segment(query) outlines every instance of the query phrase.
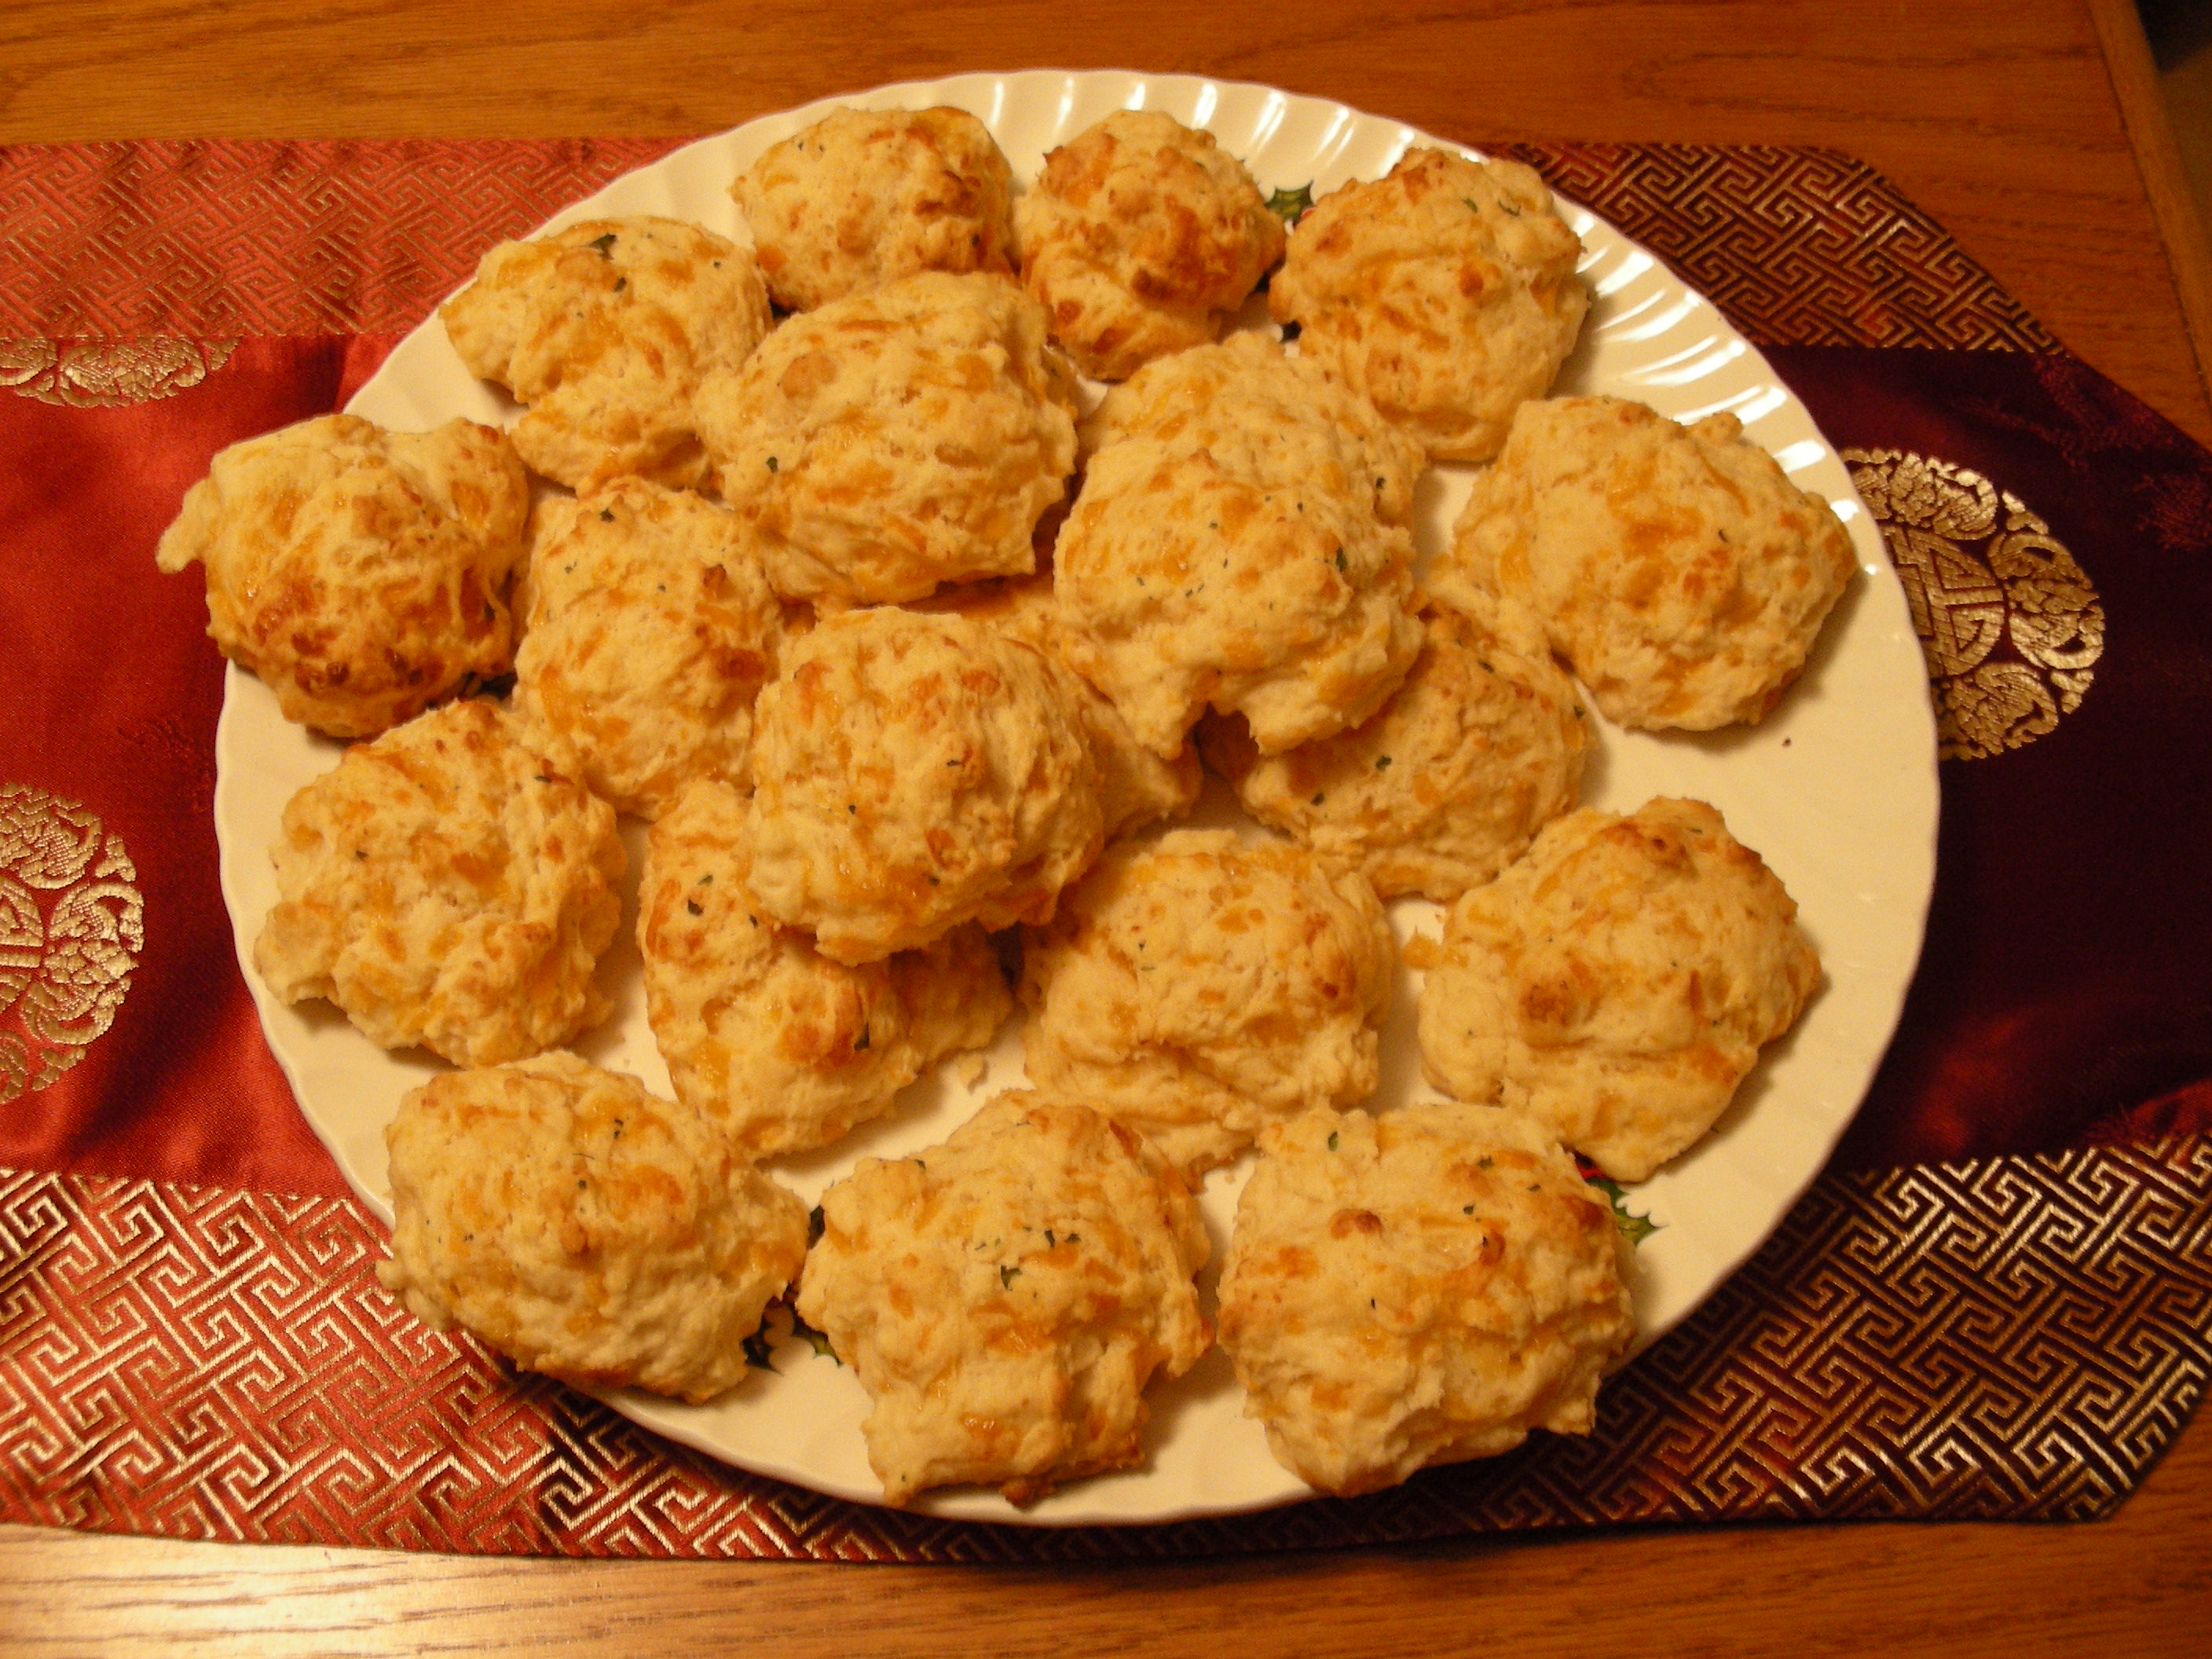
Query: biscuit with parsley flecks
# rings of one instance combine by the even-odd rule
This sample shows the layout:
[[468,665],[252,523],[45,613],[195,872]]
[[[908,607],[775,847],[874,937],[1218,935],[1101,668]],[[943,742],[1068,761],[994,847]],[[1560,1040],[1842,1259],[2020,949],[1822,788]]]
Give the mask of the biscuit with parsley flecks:
[[1512,1111],[1444,1104],[1383,1112],[1311,1113],[1267,1132],[1261,1158],[1242,1194],[1220,1286],[1220,1338],[1277,1460],[1312,1486],[1347,1497],[1397,1484],[1424,1466],[1502,1455],[1534,1430],[1589,1434],[1601,1379],[1626,1352],[1634,1333],[1624,1244],[1609,1211],[1541,1124]]
[[797,1308],[855,1371],[873,1403],[864,1425],[871,1462],[893,1504],[933,1486],[994,1484],[1012,1502],[1027,1502],[1074,1478],[1142,1462],[1148,1382],[1188,1371],[1212,1340],[1193,1282],[1210,1249],[1194,1200],[1156,1147],[1073,1096],[1020,1092],[991,1101],[942,1145],[897,1160],[867,1159],[823,1197],[823,1234],[809,1253]]

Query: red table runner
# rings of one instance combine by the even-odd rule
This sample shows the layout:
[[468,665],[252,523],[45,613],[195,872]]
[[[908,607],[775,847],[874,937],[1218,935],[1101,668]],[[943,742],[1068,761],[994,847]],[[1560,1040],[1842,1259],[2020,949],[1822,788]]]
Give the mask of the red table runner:
[[2212,797],[2212,456],[2074,359],[1936,226],[1863,165],[1823,151],[1501,144],[1652,248],[1759,343],[1845,453],[1905,580],[1942,720],[1944,823],[1929,945],[1898,1038],[1837,1161],[1747,1269],[1607,1389],[1596,1435],[1440,1470],[1372,1498],[1167,1527],[1046,1530],[947,1522],[825,1499],[676,1449],[586,1399],[417,1326],[374,1282],[383,1239],[308,1132],[260,1037],[216,884],[211,744],[222,684],[197,586],[155,575],[153,543],[217,448],[339,403],[489,246],[672,144],[669,143],[144,143],[0,149],[0,1518],[171,1535],[485,1551],[925,1560],[1070,1559],[1312,1547],[1572,1522],[1806,1516],[2094,1516],[2120,1500],[2187,1419],[2212,1359],[2212,879],[2193,810]]

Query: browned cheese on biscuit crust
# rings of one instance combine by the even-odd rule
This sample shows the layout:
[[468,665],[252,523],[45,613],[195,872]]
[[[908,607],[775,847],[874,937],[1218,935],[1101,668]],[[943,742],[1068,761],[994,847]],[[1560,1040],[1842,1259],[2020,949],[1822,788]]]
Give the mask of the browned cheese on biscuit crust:
[[1049,153],[1036,185],[1016,204],[1024,283],[1050,316],[1053,333],[1086,374],[1121,380],[1151,360],[1212,340],[1282,254],[1285,232],[1242,164],[1205,131],[1194,131],[1161,111],[1119,111]]
[[512,431],[513,443],[532,470],[575,489],[618,476],[641,476],[670,486],[700,487],[710,472],[696,433],[694,398],[705,375],[740,365],[769,331],[767,295],[750,252],[701,227],[665,218],[633,216],[584,221],[532,241],[501,243],[483,257],[473,283],[439,310],[453,343],[471,373],[504,386],[529,408]]
[[787,310],[806,312],[861,289],[924,271],[1012,273],[1014,244],[1012,172],[988,129],[974,115],[947,106],[916,111],[838,109],[793,137],[769,147],[730,188],[752,233],[757,258],[775,304]]
[[744,1162],[694,1112],[651,1097],[635,1079],[556,1052],[509,1065],[439,1076],[406,1096],[386,1133],[395,1215],[392,1259],[379,1265],[380,1280],[434,1329],[459,1326],[523,1366],[587,1388],[636,1387],[700,1403],[735,1387],[747,1374],[743,1342],[759,1328],[764,1306],[793,1279],[805,1255],[807,1218],[800,1200]]
[[746,1157],[758,1158],[823,1146],[891,1109],[898,1091],[949,1054],[987,1046],[1013,1007],[994,950],[979,926],[965,923],[925,948],[897,952],[880,962],[849,967],[822,955],[809,935],[776,922],[751,891],[746,798],[733,786],[712,779],[696,783],[652,828],[641,885],[639,928],[648,1018],[678,1099],[720,1125]]
[[1363,1111],[1309,1114],[1268,1133],[1259,1164],[1242,1194],[1220,1290],[1220,1338],[1278,1461],[1309,1484],[1340,1497],[1394,1486],[1425,1466],[1504,1454],[1535,1430],[1589,1434],[1600,1381],[1634,1336],[1624,1247],[1608,1211],[1544,1127],[1525,1115],[1495,1109],[1445,1105],[1407,1108],[1371,1117]]
[[1434,149],[1413,149],[1381,181],[1352,182],[1322,198],[1293,228],[1283,267],[1270,286],[1270,312],[1279,321],[1299,325],[1298,348],[1358,389],[1436,459],[1480,460],[1498,453],[1516,404],[1547,392],[1573,348],[1589,302],[1577,271],[1582,246],[1535,172],[1513,161],[1477,162]]
[[1720,1118],[1761,1048],[1791,1027],[1821,980],[1817,953],[1796,921],[1796,905],[1757,854],[1735,840],[1715,810],[1701,801],[1657,799],[1629,817],[1585,808],[1547,826],[1524,859],[1489,885],[1470,890],[1447,915],[1439,962],[1429,971],[1419,1004],[1419,1042],[1429,1081],[1460,1099],[1524,1108],[1618,1180],[1641,1181],[1694,1144]]
[[209,477],[193,485],[157,549],[158,568],[173,574],[198,561],[204,570],[211,636],[225,656],[259,676],[276,695],[285,718],[337,738],[372,737],[406,720],[469,683],[501,677],[510,666],[509,577],[521,554],[529,483],[512,447],[496,429],[458,419],[426,434],[392,433],[353,416],[331,414],[235,444],[216,455]]
[[874,1403],[864,1426],[871,1462],[893,1504],[931,1486],[992,1483],[1013,1502],[1029,1502],[1068,1480],[1142,1462],[1146,1383],[1186,1372],[1211,1343],[1193,1280],[1210,1250],[1195,1202],[1157,1148],[1073,1097],[1020,1093],[993,1100],[942,1145],[897,1161],[867,1159],[823,1198],[823,1232],[808,1255],[797,1309],[857,1373]]
[[1330,874],[1307,849],[1282,842],[1246,842],[1232,831],[1191,830],[1109,848],[1092,873],[1067,894],[1052,926],[1025,936],[1023,1000],[1031,1012],[1024,1034],[1028,1075],[1042,1086],[1076,1094],[1142,1131],[1192,1178],[1237,1156],[1267,1123],[1315,1107],[1349,1108],[1373,1092],[1378,1079],[1378,1036],[1397,960],[1388,921],[1370,885],[1358,874]]
[[927,615],[887,607],[833,617],[787,649],[782,677],[761,695],[755,728],[751,885],[769,914],[788,926],[812,930],[824,955],[855,964],[927,945],[967,921],[994,929],[1050,919],[1060,890],[1091,865],[1103,840],[1097,775],[1079,716],[1043,657],[1029,647],[959,616]]
[[563,1043],[605,1017],[610,1007],[592,981],[596,963],[620,923],[617,887],[625,864],[613,810],[524,745],[510,717],[481,699],[449,704],[344,754],[336,769],[302,788],[284,809],[282,835],[271,852],[280,894],[255,945],[254,964],[276,997],[288,1004],[320,996],[336,1003],[370,1040],[388,1049],[420,1044],[460,1065],[483,1066],[528,1056]]

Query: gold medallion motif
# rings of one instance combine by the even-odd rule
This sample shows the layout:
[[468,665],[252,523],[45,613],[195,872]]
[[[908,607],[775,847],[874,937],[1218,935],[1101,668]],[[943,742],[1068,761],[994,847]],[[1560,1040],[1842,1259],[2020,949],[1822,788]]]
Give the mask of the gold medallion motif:
[[2018,498],[1974,471],[1907,451],[1841,450],[1855,485],[1882,531],[1904,586],[1936,696],[1942,757],[1984,759],[2033,742],[2079,708],[2105,647],[2106,620],[2099,594],[2072,554]]
[[76,1064],[88,1045],[107,1031],[128,991],[143,942],[143,905],[134,867],[119,837],[105,831],[99,818],[79,805],[25,786],[0,783],[0,1106],[49,1085]]
[[204,342],[173,337],[117,340],[54,341],[34,337],[0,339],[0,386],[46,404],[77,408],[115,407],[155,401],[197,386],[228,361],[239,343],[235,340]]

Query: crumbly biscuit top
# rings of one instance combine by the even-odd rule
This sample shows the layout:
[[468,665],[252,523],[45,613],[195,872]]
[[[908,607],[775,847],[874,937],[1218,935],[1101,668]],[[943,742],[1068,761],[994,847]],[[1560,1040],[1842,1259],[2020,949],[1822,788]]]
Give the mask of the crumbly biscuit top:
[[616,480],[577,497],[549,497],[533,516],[524,635],[516,653],[515,707],[527,738],[620,810],[652,817],[665,810],[692,779],[715,775],[742,781],[749,776],[752,703],[773,674],[784,634],[781,609],[769,588],[739,518],[702,497],[633,478]]
[[1635,401],[1578,397],[1524,404],[1498,463],[1480,477],[1457,528],[1444,580],[1488,586],[1528,604],[1607,717],[1633,727],[1702,730],[1764,718],[1799,675],[1825,618],[1849,582],[1856,562],[1848,536],[1826,501],[1790,483],[1771,456],[1743,437],[1740,421],[1723,412],[1685,428]]
[[1054,334],[1087,374],[1120,380],[1151,360],[1218,338],[1222,325],[1281,257],[1285,231],[1242,165],[1206,132],[1193,131],[1162,112],[1119,110],[1048,155],[1036,184],[1018,202],[1016,212],[1024,286],[1047,309]]
[[767,294],[750,252],[700,227],[665,218],[635,216],[585,221],[534,240],[499,244],[483,257],[474,282],[439,310],[451,340],[471,373],[506,386],[529,409],[511,433],[517,450],[534,471],[576,489],[612,477],[636,474],[669,485],[695,487],[706,482],[708,470],[696,431],[693,400],[703,376],[741,364],[769,331]]
[[822,955],[808,935],[775,922],[751,891],[746,797],[725,781],[697,782],[652,828],[641,885],[638,927],[649,1020],[678,1099],[720,1123],[747,1157],[763,1157],[831,1144],[859,1123],[889,1112],[898,1091],[950,1054],[988,1045],[1013,1006],[994,949],[980,927],[967,923],[921,950],[897,952],[882,962],[848,967]]
[[562,1043],[605,1017],[609,1006],[592,981],[596,962],[619,924],[617,884],[625,863],[613,811],[522,744],[512,718],[482,699],[452,703],[345,753],[336,769],[302,788],[286,807],[273,856],[280,895],[255,945],[255,965],[273,993],[288,1004],[318,996],[333,1000],[371,1040],[389,1049],[420,1044],[459,1064],[482,1066],[527,1056]]
[[1187,1371],[1211,1342],[1192,1279],[1210,1253],[1195,1202],[1155,1147],[1075,1098],[1014,1093],[989,1103],[941,1146],[896,1161],[866,1160],[823,1198],[823,1232],[809,1255],[798,1305],[800,1316],[823,1329],[870,1393],[874,1405],[865,1425],[871,1462],[894,1504],[931,1486],[990,1482],[1018,1503],[1042,1495],[1060,1481],[1140,1461],[1146,1382]]
[[1032,648],[959,616],[926,615],[888,607],[835,616],[788,649],[782,677],[760,697],[755,732],[752,885],[770,914],[788,925],[813,930],[825,955],[858,963],[927,944],[965,921],[996,928],[1051,917],[1060,890],[1091,864],[1103,840],[1097,772],[1076,714],[1047,662]]
[[1082,492],[1055,545],[1054,580],[1070,661],[1110,699],[1139,742],[1164,757],[1176,753],[1205,708],[1243,714],[1261,750],[1271,753],[1358,725],[1395,690],[1419,652],[1422,629],[1413,613],[1411,535],[1376,518],[1367,493],[1348,497],[1328,490],[1328,481],[1258,471],[1205,446],[1135,436],[1108,446],[1092,459]]
[[769,578],[780,595],[833,607],[920,599],[941,583],[1032,571],[1031,533],[1047,508],[1061,500],[1074,459],[1075,380],[1046,337],[1042,312],[1009,282],[995,276],[927,274],[862,292],[787,321],[738,371],[711,380],[700,396],[701,428],[714,458],[721,495],[753,525]]
[[1378,1033],[1397,958],[1386,916],[1364,876],[1329,874],[1305,848],[1280,842],[1248,842],[1229,830],[1178,830],[1152,842],[1126,842],[1109,848],[1089,877],[1068,892],[1052,926],[1025,936],[1023,999],[1031,1011],[1024,1033],[1025,1066],[1036,1083],[1091,1100],[1146,1133],[1192,1176],[1234,1158],[1267,1122],[1316,1106],[1346,1108],[1367,1097],[1377,1083]]
[[1057,671],[1056,677],[1081,719],[1100,776],[1100,795],[1106,837],[1110,841],[1152,822],[1188,815],[1200,793],[1204,775],[1196,748],[1188,743],[1172,757],[1158,756],[1139,743],[1112,703],[1069,666],[1049,574],[951,586],[915,608],[955,612],[987,624],[1037,650]]
[[1256,333],[1238,333],[1217,345],[1197,347],[1155,362],[1108,393],[1079,428],[1079,446],[1091,454],[1122,438],[1141,436],[1206,447],[1217,459],[1249,476],[1297,481],[1338,500],[1368,501],[1375,515],[1388,526],[1411,526],[1415,487],[1426,463],[1419,445],[1386,422],[1370,402],[1310,358],[1287,354],[1279,343]]
[[730,188],[751,230],[758,263],[777,306],[805,312],[861,289],[922,271],[1013,273],[1012,180],[1006,161],[984,124],[963,110],[939,107],[919,111],[836,110],[799,134],[769,148]]
[[1268,757],[1259,755],[1241,722],[1214,719],[1200,727],[1205,756],[1255,817],[1309,845],[1332,867],[1361,871],[1385,899],[1415,891],[1442,903],[1491,878],[1522,853],[1543,823],[1576,805],[1592,733],[1571,680],[1554,665],[1534,621],[1475,592],[1476,614],[1436,604],[1425,615],[1428,642],[1405,683],[1376,715],[1352,730]]
[[1764,1045],[1789,1030],[1820,981],[1819,957],[1796,921],[1796,905],[1757,854],[1735,840],[1713,807],[1695,800],[1656,799],[1629,817],[1586,808],[1555,821],[1540,834],[1527,856],[1491,884],[1468,891],[1447,914],[1440,961],[1429,972],[1419,1004],[1419,1042],[1429,1080],[1461,1099],[1526,1108],[1618,1180],[1641,1181],[1695,1142],[1718,1118]]
[[386,1133],[395,1213],[392,1260],[379,1266],[380,1279],[433,1328],[460,1326],[524,1366],[586,1387],[635,1386],[698,1402],[725,1392],[745,1377],[744,1340],[758,1328],[764,1305],[793,1279],[805,1256],[807,1219],[799,1199],[739,1159],[690,1110],[653,1097],[634,1079],[556,1052],[507,1066],[437,1076],[406,1097]]
[[1600,1380],[1634,1334],[1622,1244],[1607,1209],[1540,1124],[1506,1110],[1446,1105],[1406,1108],[1370,1118],[1365,1112],[1310,1114],[1267,1133],[1262,1158],[1242,1194],[1221,1285],[1220,1337],[1279,1461],[1310,1484],[1343,1497],[1392,1486],[1428,1464],[1498,1455],[1520,1443],[1531,1428],[1589,1433]]
[[457,418],[427,434],[392,433],[354,416],[330,414],[233,445],[215,456],[210,477],[193,485],[157,549],[158,568],[173,574],[198,561],[204,569],[211,635],[224,655],[256,673],[274,690],[285,717],[336,738],[372,737],[410,719],[469,682],[500,677],[510,665],[509,575],[520,556],[529,484],[514,450],[497,430]]
[[1551,195],[1534,170],[1510,161],[1475,162],[1435,149],[1413,149],[1381,180],[1352,182],[1325,196],[1298,222],[1270,291],[1270,312],[1279,321],[1299,325],[1298,348],[1358,388],[1437,459],[1480,460],[1496,453],[1517,404],[1545,394],[1574,346],[1589,299],[1576,272],[1581,243],[1555,210]]

